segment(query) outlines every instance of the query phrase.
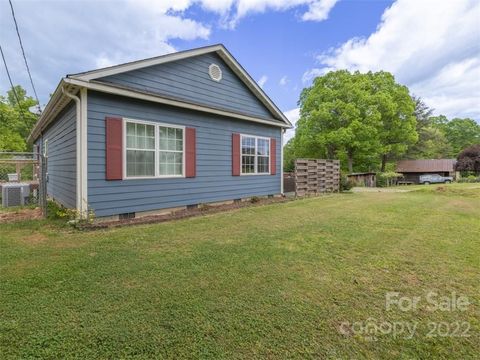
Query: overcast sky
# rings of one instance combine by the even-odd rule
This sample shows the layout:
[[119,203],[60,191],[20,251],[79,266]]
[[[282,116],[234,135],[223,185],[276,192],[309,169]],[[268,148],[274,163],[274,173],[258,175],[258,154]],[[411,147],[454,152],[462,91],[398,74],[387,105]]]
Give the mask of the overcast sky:
[[[368,0],[221,0],[100,0],[44,1],[12,0],[35,84],[42,104],[46,103],[61,77],[67,74],[215,43],[224,43],[227,47],[293,122],[298,118],[297,102],[301,90],[310,84],[314,77],[332,69],[387,70],[394,74],[398,82],[407,85],[415,95],[422,97],[437,113],[453,117],[471,117],[480,122],[480,0],[404,0],[390,1]],[[31,92],[8,2],[4,0],[0,1],[0,41],[15,84],[20,84]],[[0,92],[5,93],[9,86],[3,65],[0,71]]]

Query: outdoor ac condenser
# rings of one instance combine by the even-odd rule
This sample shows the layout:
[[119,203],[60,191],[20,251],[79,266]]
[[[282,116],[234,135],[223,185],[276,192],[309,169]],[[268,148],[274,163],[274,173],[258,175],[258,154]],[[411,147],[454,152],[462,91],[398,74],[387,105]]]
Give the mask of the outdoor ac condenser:
[[30,185],[23,183],[7,183],[2,185],[2,207],[22,206],[28,204],[30,192]]

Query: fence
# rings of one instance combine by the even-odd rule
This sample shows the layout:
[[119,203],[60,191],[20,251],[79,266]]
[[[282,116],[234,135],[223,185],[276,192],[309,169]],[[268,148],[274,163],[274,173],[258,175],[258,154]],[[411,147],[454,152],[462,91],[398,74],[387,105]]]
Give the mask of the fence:
[[38,159],[36,154],[27,152],[0,152],[0,182],[11,182],[38,181]]
[[293,172],[284,172],[283,175],[284,187],[283,191],[285,192],[283,193],[290,193],[295,192],[295,173]]
[[295,191],[297,196],[313,195],[321,193],[338,192],[340,184],[340,164],[339,160],[311,159],[297,159],[295,162]]
[[46,162],[44,158],[36,153],[28,152],[0,152],[0,198],[2,193],[1,189],[3,184],[8,183],[22,183],[29,184],[30,188],[29,205],[38,204],[41,208],[43,213],[45,214],[46,206],[46,181],[41,181],[46,178],[46,163],[43,167],[41,162]]

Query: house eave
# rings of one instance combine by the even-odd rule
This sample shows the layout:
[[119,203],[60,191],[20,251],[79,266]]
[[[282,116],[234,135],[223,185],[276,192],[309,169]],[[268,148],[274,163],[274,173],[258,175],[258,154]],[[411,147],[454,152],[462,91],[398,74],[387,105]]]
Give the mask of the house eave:
[[198,111],[249,121],[266,124],[283,128],[290,128],[291,126],[277,120],[252,116],[247,114],[235,112],[225,109],[212,107],[171,97],[143,91],[122,86],[104,83],[97,81],[84,81],[72,78],[64,79],[65,83],[75,86],[82,87],[95,91],[132,98],[188,109]]
[[164,55],[148,59],[141,60],[81,73],[67,75],[67,78],[89,82],[93,80],[125,72],[188,58],[191,57],[214,52],[224,60],[230,68],[267,108],[277,119],[285,123],[289,127],[293,126],[290,122],[280,110],[233,56],[222,44],[215,45]]
[[[244,120],[276,126],[287,129],[292,128],[292,124],[260,87],[222,44],[204,47],[161,56],[81,73],[68,75],[60,81],[57,87],[27,140],[29,143],[33,142],[58,114],[71,100],[62,93],[62,86],[69,92],[78,92],[81,88],[85,88],[101,92],[120,95],[190,109],[201,111]],[[94,80],[96,79],[120,73],[200,55],[212,52],[216,52],[244,83],[269,110],[274,116],[275,120],[253,116],[247,114],[234,112],[230,110],[217,108],[170,97],[104,83]]]
[[28,137],[27,140],[28,143],[33,143],[48,126],[55,117],[64,109],[66,105],[72,101],[72,100],[63,94],[62,88],[71,93],[75,93],[79,90],[78,86],[66,83],[64,78],[62,79],[57,86],[55,90],[41,115]]
[[61,80],[38,121],[27,139],[29,143],[34,142],[40,135],[71,100],[71,99],[64,95],[62,91],[63,86],[68,92],[74,93],[83,88],[95,91],[153,102],[193,110],[249,121],[275,126],[282,128],[291,128],[292,126],[276,120],[252,116],[246,114],[234,112],[224,109],[211,107],[174,98],[146,92],[120,86],[103,83],[95,81],[85,81],[74,78],[67,78]]

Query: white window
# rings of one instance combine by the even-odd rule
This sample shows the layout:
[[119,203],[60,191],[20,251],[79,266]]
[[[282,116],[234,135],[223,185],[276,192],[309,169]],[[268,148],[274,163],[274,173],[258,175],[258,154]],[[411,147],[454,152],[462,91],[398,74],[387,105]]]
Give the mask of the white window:
[[171,128],[164,126],[159,126],[159,173],[161,176],[172,175],[183,175],[183,143],[184,129],[178,128]]
[[270,162],[270,139],[267,138],[245,135],[241,135],[241,174],[268,174],[270,170],[269,166]]
[[48,157],[48,139],[46,139],[44,140],[43,149],[43,155],[44,157]]
[[141,121],[125,119],[124,130],[125,128],[124,176],[126,178],[180,177],[184,176],[184,127],[180,126],[164,124],[152,123]]

